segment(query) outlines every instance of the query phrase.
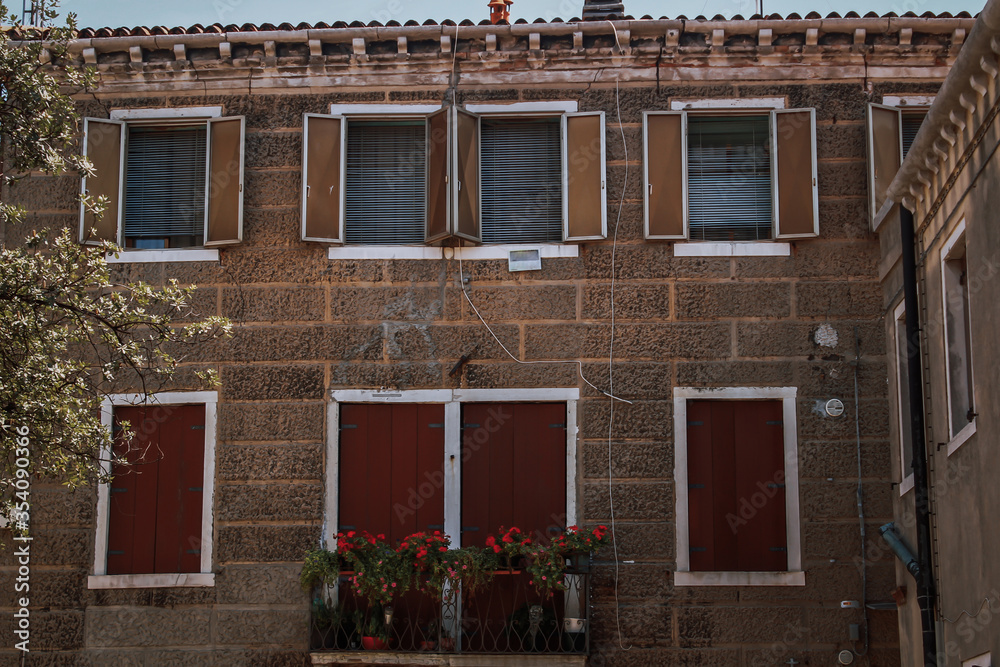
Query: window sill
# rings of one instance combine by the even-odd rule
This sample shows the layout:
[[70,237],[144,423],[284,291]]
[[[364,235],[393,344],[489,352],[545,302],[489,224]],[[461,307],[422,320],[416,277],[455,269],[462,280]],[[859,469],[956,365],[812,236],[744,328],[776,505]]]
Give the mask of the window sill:
[[219,249],[190,249],[146,250],[123,250],[115,255],[107,254],[106,261],[110,264],[145,263],[182,262],[191,262],[208,261],[215,262],[219,261]]
[[975,418],[956,434],[949,442],[947,448],[947,455],[949,456],[956,451],[976,433],[977,423]]
[[805,574],[803,570],[793,572],[674,572],[674,586],[805,586]]
[[184,587],[214,587],[214,573],[173,573],[171,574],[144,574],[122,575],[89,575],[87,585],[88,589],[124,589],[147,588]]
[[495,245],[471,246],[458,248],[427,246],[337,246],[328,248],[328,258],[332,260],[437,260],[444,259],[483,260],[498,259],[507,260],[510,251],[517,250],[539,249],[541,258],[574,258],[579,256],[579,246],[575,244],[548,244],[542,245],[520,244],[499,244]]
[[900,497],[904,496],[908,492],[913,489],[914,485],[914,478],[913,474],[910,474],[901,481],[899,485],[899,493]]
[[681,257],[718,257],[741,256],[790,256],[790,244],[786,243],[765,241],[767,242],[680,242],[674,244],[674,256]]

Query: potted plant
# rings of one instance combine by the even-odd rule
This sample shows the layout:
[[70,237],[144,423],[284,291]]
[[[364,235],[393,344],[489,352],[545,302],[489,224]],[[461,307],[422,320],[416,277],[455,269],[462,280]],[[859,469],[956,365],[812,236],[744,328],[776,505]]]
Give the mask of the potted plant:
[[[366,650],[385,650],[389,648],[389,626],[386,621],[387,608],[379,606],[372,606],[367,613],[360,610],[354,611],[354,622],[358,632],[361,636],[362,648]],[[391,611],[387,613],[391,616]]]
[[348,577],[348,582],[357,595],[367,600],[371,608],[390,605],[394,597],[409,589],[413,576],[413,567],[406,557],[386,543],[384,535],[372,535],[364,531],[358,532],[350,531],[346,533],[338,533],[338,550],[347,565],[354,573]]

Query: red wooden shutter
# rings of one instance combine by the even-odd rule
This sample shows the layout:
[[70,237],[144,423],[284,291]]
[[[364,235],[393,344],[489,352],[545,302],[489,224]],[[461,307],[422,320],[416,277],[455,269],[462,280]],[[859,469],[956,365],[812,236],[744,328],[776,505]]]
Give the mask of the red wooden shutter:
[[135,435],[130,443],[118,441],[119,452],[125,452],[131,468],[116,468],[111,486],[107,574],[200,572],[200,562],[204,460],[204,405],[172,406],[121,407],[115,410],[116,425],[128,420]]
[[484,545],[487,535],[496,533],[500,526],[515,526],[537,538],[547,539],[566,525],[566,406],[560,403],[468,403],[463,406],[462,479],[462,546]]
[[733,401],[708,400],[688,402],[688,459],[689,539],[691,571],[783,571],[787,568],[783,451],[782,403],[778,401]]
[[339,449],[340,459],[339,530],[366,530],[374,534],[384,533],[391,544],[414,532],[443,530],[444,518],[444,406],[425,404],[378,405],[346,404],[341,406]]

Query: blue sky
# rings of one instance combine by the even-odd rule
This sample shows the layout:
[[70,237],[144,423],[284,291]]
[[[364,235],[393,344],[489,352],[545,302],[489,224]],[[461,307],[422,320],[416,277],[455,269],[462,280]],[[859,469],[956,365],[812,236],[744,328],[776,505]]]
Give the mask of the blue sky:
[[[61,11],[77,13],[80,27],[127,26],[145,25],[188,26],[198,23],[206,25],[218,22],[225,24],[301,22],[370,21],[444,19],[471,19],[476,22],[488,16],[487,0],[376,0],[372,2],[335,0],[301,0],[283,3],[272,0],[174,0],[155,2],[144,0],[62,0]],[[969,4],[963,0],[872,0],[866,4],[857,0],[763,0],[765,13],[788,14],[795,11],[803,16],[814,10],[823,15],[836,11],[842,15],[853,10],[862,15],[870,11],[904,13],[912,10],[919,15],[927,11],[956,13],[964,10],[974,14],[983,7],[983,0],[974,0]],[[625,0],[626,12],[637,17],[645,15],[674,17],[683,14],[692,18],[700,14],[711,17],[719,13],[728,17],[738,14],[748,17],[754,13],[756,0],[677,0],[668,3],[661,0]],[[584,0],[514,0],[512,18],[533,19],[578,16]],[[20,3],[15,0],[11,4],[19,7]]]

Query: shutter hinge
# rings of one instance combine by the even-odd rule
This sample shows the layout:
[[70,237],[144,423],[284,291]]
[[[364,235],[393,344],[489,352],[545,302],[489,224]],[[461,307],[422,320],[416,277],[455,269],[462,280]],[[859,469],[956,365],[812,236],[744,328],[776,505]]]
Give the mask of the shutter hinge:
[[444,428],[444,424],[442,423],[429,423],[431,424],[427,424],[428,428]]
[[481,424],[467,423],[463,424],[463,428],[480,428]]
[[339,528],[341,531],[346,530],[356,530],[356,527],[353,525],[340,525]]
[[690,489],[702,489],[706,488],[704,484],[689,484],[688,487]]
[[193,555],[197,555],[201,553],[201,549],[197,549],[193,550],[187,550],[186,553],[189,554]]
[[477,526],[464,526],[460,529],[464,532],[477,532],[481,529]]
[[107,552],[109,556],[124,555],[126,551],[110,550]]
[[205,430],[205,426],[203,425],[194,425],[190,426],[191,430]]
[[124,493],[128,491],[127,487],[123,488],[113,488],[111,489],[111,493]]
[[787,551],[786,547],[770,547],[770,551],[775,552],[783,552]]
[[566,424],[564,423],[560,423],[562,424],[551,424],[550,423],[549,428],[562,428],[562,429],[566,428]]
[[783,421],[781,420],[777,420],[775,421],[766,421],[765,424],[769,426],[783,426]]
[[343,424],[338,428],[341,430],[351,429],[355,429],[359,427],[357,425],[349,424]]
[[444,529],[444,525],[442,524],[428,524],[427,527],[428,530],[442,530]]
[[765,485],[768,488],[785,488],[785,484],[783,483],[769,483]]
[[690,427],[693,426],[703,426],[705,422],[701,421],[688,421],[687,425]]
[[690,547],[689,550],[691,552],[705,552],[707,551],[707,547]]
[[188,490],[190,492],[201,492],[203,491],[203,487],[189,487]]

